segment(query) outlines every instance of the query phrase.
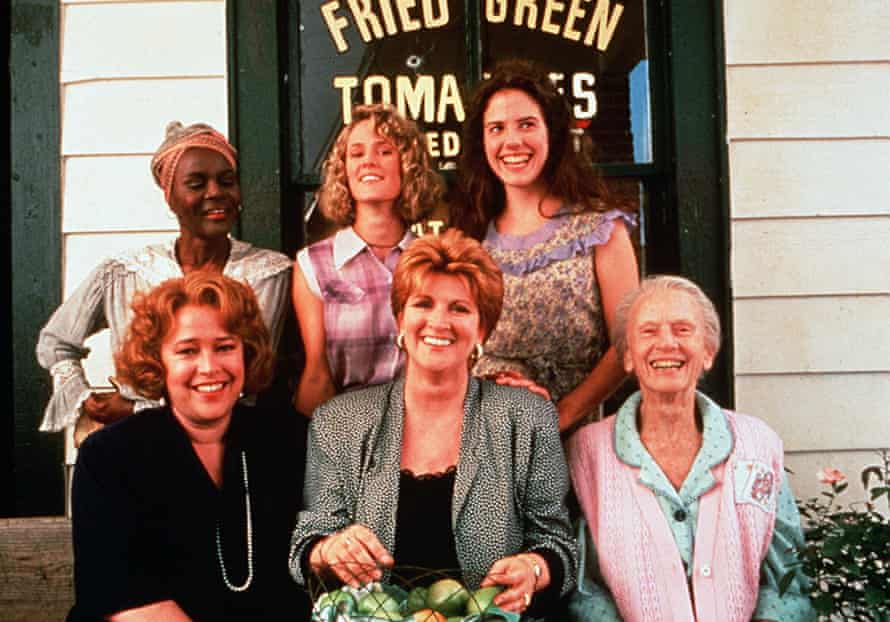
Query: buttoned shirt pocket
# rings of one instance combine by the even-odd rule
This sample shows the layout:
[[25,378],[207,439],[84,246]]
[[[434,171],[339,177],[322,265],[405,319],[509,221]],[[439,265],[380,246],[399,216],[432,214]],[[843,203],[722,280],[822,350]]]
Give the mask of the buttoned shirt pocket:
[[774,508],[779,485],[773,470],[768,464],[755,460],[736,460],[733,466],[733,473],[735,493],[735,500],[737,504],[751,504],[766,512],[772,512]]

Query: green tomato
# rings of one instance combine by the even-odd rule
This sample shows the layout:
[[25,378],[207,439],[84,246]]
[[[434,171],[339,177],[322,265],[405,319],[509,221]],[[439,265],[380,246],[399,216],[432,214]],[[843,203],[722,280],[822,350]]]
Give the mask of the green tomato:
[[414,588],[409,592],[406,600],[405,611],[406,614],[411,614],[426,607],[426,604],[428,589],[422,586],[419,586]]
[[442,579],[430,585],[427,596],[426,604],[429,608],[451,617],[458,616],[462,614],[470,597],[469,593],[463,585],[457,581],[452,579]]
[[473,592],[467,603],[466,612],[468,615],[482,613],[491,607],[494,597],[504,589],[503,586],[496,585],[481,588]]
[[360,599],[357,606],[358,612],[368,615],[379,617],[387,613],[399,613],[399,603],[392,597],[384,592],[372,591]]

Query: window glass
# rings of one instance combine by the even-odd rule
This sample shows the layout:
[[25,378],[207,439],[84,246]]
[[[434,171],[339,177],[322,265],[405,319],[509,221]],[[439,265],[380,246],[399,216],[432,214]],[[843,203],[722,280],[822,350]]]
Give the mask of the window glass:
[[415,119],[426,133],[430,151],[442,169],[454,168],[460,145],[460,127],[465,115],[460,89],[466,82],[466,50],[464,0],[427,0],[411,2],[392,1],[336,1],[300,3],[301,88],[303,173],[318,173],[331,144],[348,118],[353,104],[386,102],[397,106],[404,115]]
[[484,0],[481,4],[483,74],[487,73],[498,60],[515,57],[533,60],[544,66],[571,104],[577,131],[589,135],[595,147],[594,158],[599,163],[652,163],[653,157],[645,1],[641,0],[591,0],[587,2],[576,0],[526,2],[521,0]]

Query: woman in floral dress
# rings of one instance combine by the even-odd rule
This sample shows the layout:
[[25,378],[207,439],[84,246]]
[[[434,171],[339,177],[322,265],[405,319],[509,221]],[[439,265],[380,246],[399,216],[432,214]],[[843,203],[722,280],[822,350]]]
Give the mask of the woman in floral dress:
[[626,377],[607,338],[617,302],[638,284],[638,268],[627,228],[632,218],[605,203],[600,183],[587,157],[575,150],[570,130],[571,116],[567,103],[542,70],[525,61],[507,61],[496,67],[490,78],[482,82],[472,98],[465,127],[459,179],[464,201],[453,208],[453,223],[480,240],[504,273],[505,289],[503,314],[473,372],[480,377],[521,376],[548,389],[558,408],[560,431],[567,432],[582,422],[596,417],[600,406]]

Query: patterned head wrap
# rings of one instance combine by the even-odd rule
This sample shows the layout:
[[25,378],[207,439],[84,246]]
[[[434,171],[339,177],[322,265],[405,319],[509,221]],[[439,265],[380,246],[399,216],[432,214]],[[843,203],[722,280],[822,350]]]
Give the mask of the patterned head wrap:
[[190,148],[206,148],[220,153],[236,171],[237,169],[237,151],[223,135],[205,123],[197,123],[187,126],[178,121],[172,121],[167,126],[165,132],[165,139],[155,153],[151,161],[151,169],[155,182],[164,192],[165,200],[169,205],[174,175],[183,153]]

